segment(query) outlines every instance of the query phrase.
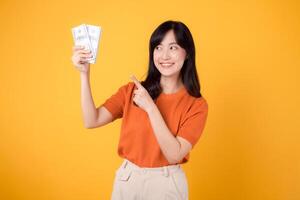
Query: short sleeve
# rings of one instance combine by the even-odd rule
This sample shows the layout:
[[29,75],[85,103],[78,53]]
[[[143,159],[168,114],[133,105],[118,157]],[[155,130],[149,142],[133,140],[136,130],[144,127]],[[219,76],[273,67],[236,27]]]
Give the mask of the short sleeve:
[[123,85],[112,95],[101,104],[103,106],[111,113],[113,117],[113,121],[123,116],[123,112],[125,104],[126,97],[128,85],[128,83],[124,85]]
[[208,113],[208,105],[205,99],[203,97],[201,98],[196,100],[188,111],[183,118],[182,122],[181,122],[177,136],[179,136],[185,139],[191,143],[193,148],[199,139],[203,131],[205,126]]

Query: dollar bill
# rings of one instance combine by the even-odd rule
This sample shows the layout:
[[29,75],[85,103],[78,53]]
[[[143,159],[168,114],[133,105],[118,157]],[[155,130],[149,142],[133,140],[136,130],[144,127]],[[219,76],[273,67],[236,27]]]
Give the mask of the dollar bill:
[[91,45],[94,58],[94,62],[96,62],[96,60],[98,53],[98,48],[99,42],[101,35],[101,27],[92,25],[86,25],[87,30],[90,40]]
[[84,24],[79,25],[79,26],[72,28],[72,33],[75,46],[84,46],[85,48],[85,50],[90,50],[92,53],[93,57],[86,60],[89,61],[87,62],[94,64],[96,61],[97,56],[98,52],[98,47],[101,34],[101,27],[92,25]]

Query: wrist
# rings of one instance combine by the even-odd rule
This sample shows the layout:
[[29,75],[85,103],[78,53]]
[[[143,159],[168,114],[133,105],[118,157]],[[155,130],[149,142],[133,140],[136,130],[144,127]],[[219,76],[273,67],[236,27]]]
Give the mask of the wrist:
[[90,74],[89,70],[85,72],[84,71],[80,72],[80,76],[83,77],[85,77],[89,75]]
[[152,103],[154,104],[151,104],[151,106],[149,106],[146,110],[147,113],[150,114],[154,112],[155,112],[155,111],[157,108],[156,104]]

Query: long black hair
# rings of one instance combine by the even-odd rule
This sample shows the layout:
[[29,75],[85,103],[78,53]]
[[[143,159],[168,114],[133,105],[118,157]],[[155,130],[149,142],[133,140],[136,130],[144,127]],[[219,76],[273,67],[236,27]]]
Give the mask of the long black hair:
[[186,58],[180,72],[180,77],[186,89],[190,95],[198,98],[202,96],[200,92],[200,85],[196,68],[195,59],[195,47],[193,39],[191,34],[187,26],[183,23],[179,21],[174,21],[170,20],[164,22],[157,27],[152,34],[150,38],[149,47],[149,61],[147,77],[144,81],[141,81],[141,83],[145,88],[148,92],[152,99],[156,99],[160,94],[162,90],[160,83],[161,74],[160,73],[155,66],[153,58],[153,52],[156,46],[160,44],[166,34],[169,30],[173,30],[175,35],[176,42],[180,47],[185,49],[186,53]]

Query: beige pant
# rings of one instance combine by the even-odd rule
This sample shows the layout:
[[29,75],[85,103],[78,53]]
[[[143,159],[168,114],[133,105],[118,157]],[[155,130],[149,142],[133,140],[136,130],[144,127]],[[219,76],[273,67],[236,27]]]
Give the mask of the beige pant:
[[181,167],[180,164],[162,167],[152,168],[142,168],[138,166],[126,159],[125,158],[122,164],[117,170],[114,181],[113,190],[111,200],[188,200],[188,186],[186,177],[185,173]]

